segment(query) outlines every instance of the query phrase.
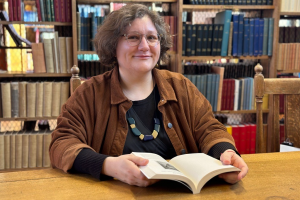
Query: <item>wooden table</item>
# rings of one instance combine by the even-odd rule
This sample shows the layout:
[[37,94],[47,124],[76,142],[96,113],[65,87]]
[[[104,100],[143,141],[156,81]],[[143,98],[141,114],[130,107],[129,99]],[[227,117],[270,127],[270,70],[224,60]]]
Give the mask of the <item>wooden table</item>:
[[255,154],[242,156],[249,166],[249,173],[243,180],[233,185],[211,181],[205,185],[199,194],[193,195],[190,190],[181,184],[173,181],[162,181],[147,188],[141,188],[128,185],[116,180],[104,181],[101,182],[89,176],[83,175],[66,174],[56,169],[46,169],[14,172],[0,173],[0,200],[27,199],[49,199],[53,200],[62,199],[111,199],[115,200],[140,199],[158,199],[162,200],[167,199],[220,199],[224,200],[229,199],[245,199],[249,200],[258,199],[270,200],[295,199],[300,199],[300,152],[285,152],[283,153]]

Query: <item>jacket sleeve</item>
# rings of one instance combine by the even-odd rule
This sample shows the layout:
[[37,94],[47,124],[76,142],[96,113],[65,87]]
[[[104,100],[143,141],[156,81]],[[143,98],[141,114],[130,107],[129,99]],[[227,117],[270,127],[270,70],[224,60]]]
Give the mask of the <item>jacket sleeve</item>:
[[52,140],[49,147],[49,151],[51,163],[53,167],[61,169],[65,172],[72,168],[72,166],[76,157],[83,148],[90,149],[94,151],[89,144],[91,141],[91,137],[88,137],[87,133],[92,126],[93,128],[93,119],[91,110],[93,110],[93,99],[91,96],[81,95],[80,96],[78,92],[74,93],[62,107],[61,113],[57,120],[57,125],[56,129],[52,133]]
[[193,125],[193,131],[194,137],[198,145],[199,151],[207,154],[211,148],[215,145],[219,143],[225,142],[235,146],[234,140],[231,135],[227,132],[226,127],[222,124],[215,118],[213,113],[212,108],[209,102],[199,91],[194,85],[187,83],[188,87],[188,90],[192,107],[190,109],[193,113],[194,118]]

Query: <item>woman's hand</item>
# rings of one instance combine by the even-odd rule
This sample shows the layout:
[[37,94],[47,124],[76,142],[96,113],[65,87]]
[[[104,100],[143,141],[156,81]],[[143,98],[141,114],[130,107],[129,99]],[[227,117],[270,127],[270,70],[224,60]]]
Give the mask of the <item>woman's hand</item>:
[[223,152],[220,158],[220,159],[222,163],[227,165],[230,164],[242,170],[239,172],[232,172],[221,174],[220,173],[219,178],[221,178],[225,180],[227,182],[233,184],[245,177],[248,172],[248,166],[240,156],[236,154],[234,150],[229,149]]
[[122,155],[118,157],[110,157],[106,158],[103,164],[102,171],[101,173],[115,178],[130,185],[134,185],[142,187],[146,187],[155,183],[159,180],[149,179],[143,175],[138,166],[144,166],[148,164],[149,160],[144,158],[138,157],[132,154],[128,154],[126,155]]

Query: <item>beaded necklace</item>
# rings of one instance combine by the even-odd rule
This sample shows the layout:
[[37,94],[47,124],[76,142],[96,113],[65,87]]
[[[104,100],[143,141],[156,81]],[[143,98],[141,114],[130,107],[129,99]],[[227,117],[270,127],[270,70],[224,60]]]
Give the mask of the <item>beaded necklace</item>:
[[[130,115],[128,112],[129,117],[127,119],[128,122],[134,135],[139,137],[142,141],[147,141],[155,139],[158,135],[160,128],[160,121],[155,115],[154,120],[154,129],[151,135],[145,135],[141,133],[137,127],[136,127],[134,118],[130,116]],[[155,90],[154,92],[154,101],[155,107],[156,109],[156,105]],[[156,111],[155,114],[156,116]]]

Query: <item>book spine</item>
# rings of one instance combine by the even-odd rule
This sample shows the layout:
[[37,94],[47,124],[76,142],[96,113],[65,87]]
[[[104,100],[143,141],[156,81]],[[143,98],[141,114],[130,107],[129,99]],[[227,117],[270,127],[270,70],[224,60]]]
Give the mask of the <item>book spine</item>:
[[243,54],[243,40],[244,36],[243,31],[244,27],[243,22],[244,16],[243,14],[239,14],[239,19],[238,34],[238,50],[237,55],[240,56]]
[[33,60],[34,73],[45,73],[46,71],[45,56],[44,51],[44,47],[43,43],[32,43],[32,62]]
[[254,25],[254,54],[252,55],[257,56],[258,56],[259,52],[259,18],[255,18]]
[[249,23],[250,30],[249,31],[249,56],[253,56],[254,52],[254,19],[252,18],[250,18]]
[[18,82],[11,82],[11,117],[15,117],[13,118],[19,117],[19,86]]
[[36,110],[35,115],[37,117],[43,117],[43,98],[44,94],[43,89],[43,82],[37,82],[36,85],[36,107],[35,112]]
[[267,54],[268,56],[272,56],[273,48],[273,40],[274,24],[274,18],[269,18],[269,20],[268,27],[269,25],[268,32],[268,41]]
[[17,0],[13,0],[13,21],[18,21],[18,11]]
[[66,37],[59,37],[59,48],[60,54],[59,52],[60,56],[60,65],[61,67],[60,72],[63,73],[67,73],[67,60],[66,45]]
[[9,169],[11,168],[10,165],[11,164],[10,161],[11,159],[10,158],[11,154],[10,141],[11,138],[9,132],[6,132],[4,136],[4,149],[5,165],[5,169]]
[[203,26],[199,24],[197,24],[196,27],[197,28],[196,35],[196,56],[201,56],[202,54],[202,46],[203,32],[202,30]]
[[219,25],[217,24],[212,25],[214,26],[213,34],[212,49],[212,56],[216,56],[217,55],[218,41],[218,37]]
[[192,29],[191,42],[191,56],[195,56],[196,54],[195,55],[196,47],[196,25],[192,25]]
[[40,4],[41,15],[42,21],[46,21],[45,16],[46,15],[45,10],[44,0],[39,0]]
[[228,56],[232,56],[232,49],[233,35],[233,22],[230,22],[230,30],[229,34],[228,49]]
[[206,55],[211,55],[212,51],[212,44],[213,28],[213,24],[209,24],[208,27],[207,42],[207,48]]
[[239,34],[238,25],[239,27],[238,22],[238,15],[233,15],[233,37],[232,50],[232,54],[233,56],[237,56],[238,48],[238,34],[239,36],[238,32]]
[[268,22],[268,18],[264,18],[263,20],[264,20],[263,35],[263,46],[262,55],[267,55],[268,38],[268,27],[269,29]]
[[244,36],[243,40],[244,40],[243,50],[243,54],[244,56],[248,56],[249,54],[249,39],[250,41],[249,34],[250,30],[249,27],[249,18],[244,18]]
[[29,156],[28,161],[28,167],[31,168],[35,168],[37,163],[36,164],[37,158],[37,138],[35,133],[31,133],[33,134],[29,134],[29,144],[28,149],[29,147],[28,156]]
[[218,38],[217,41],[218,39],[217,46],[217,50],[216,55],[221,55],[222,43],[223,43],[222,39],[223,41],[224,26],[225,25],[221,24],[220,23],[217,37]]
[[192,34],[192,26],[194,25],[188,24],[186,26],[187,30],[186,31],[187,34],[186,35],[186,56],[191,56],[192,54],[191,55],[191,50],[192,42],[191,44]]
[[1,83],[2,100],[2,104],[3,118],[11,118],[11,91],[10,87],[11,87],[9,82],[6,83],[4,82]]
[[27,96],[26,94],[27,99],[26,100],[27,104],[26,109],[27,107],[27,112],[26,116],[29,117],[35,117],[36,101],[36,83],[34,82],[29,82],[31,83],[27,83]]
[[44,49],[45,59],[46,69],[47,73],[54,73],[54,59],[53,55],[51,39],[44,39]]
[[16,159],[15,164],[15,168],[19,169],[22,168],[22,134],[18,133],[17,133],[15,137],[15,157]]
[[254,5],[256,5],[257,4],[257,0],[251,0],[251,4]]
[[73,65],[73,38],[71,37],[66,37],[66,52],[67,68],[67,73],[71,73],[71,69]]
[[66,15],[65,20],[66,18],[66,22],[72,22],[72,9],[71,0],[66,0],[66,7],[65,5],[66,12],[65,10]]
[[52,107],[51,109],[52,103],[52,82],[44,82],[44,87],[43,91],[44,89],[43,104],[44,102],[43,109],[43,117],[51,117],[51,111]]
[[60,0],[60,8],[61,14],[60,12],[61,22],[66,22],[66,11],[65,4],[66,6],[65,1],[66,0]]
[[230,10],[226,10],[225,12],[224,21],[223,34],[222,45],[221,52],[221,56],[227,56],[228,43],[230,27],[230,24],[232,16],[232,11]]
[[81,21],[80,12],[77,12],[76,14],[77,18],[76,16],[77,22],[77,48],[79,52],[81,49],[81,40],[82,34],[81,36],[82,31],[81,27],[82,25]]
[[21,0],[17,0],[17,6],[16,4],[17,8],[17,19],[18,21],[22,21],[22,13]]
[[40,0],[36,0],[36,5],[38,17],[38,21],[42,21],[42,16],[41,11]]
[[55,15],[54,13],[54,18],[56,22],[60,22],[60,8],[61,8],[59,3],[61,2],[58,0],[53,0],[54,6],[54,11]]
[[15,155],[16,157],[15,153],[16,155],[15,140],[15,134],[13,131],[11,135],[10,133],[10,169],[15,169],[16,165],[15,167],[16,161]]
[[53,117],[57,117],[59,115],[60,107],[60,100],[61,96],[60,98],[61,90],[61,82],[53,82],[52,85],[52,103],[51,108],[52,108],[51,112],[51,116]]
[[36,136],[36,153],[37,151],[36,156],[36,167],[43,167],[43,134],[39,133],[37,133]]
[[[68,99],[70,95],[70,82],[61,82],[61,90],[60,90],[61,92],[60,97],[61,97],[60,101],[60,105],[59,108],[61,109],[63,105]],[[61,112],[60,109],[59,112]],[[97,75],[96,73],[95,75]]]
[[258,55],[262,55],[263,49],[263,45],[264,41],[263,43],[264,31],[264,19],[260,19],[259,22],[259,48]]
[[[185,53],[186,47],[186,24],[187,23],[183,22],[182,27],[182,56],[184,56],[187,54]],[[196,46],[196,54],[197,56],[197,52],[198,46]],[[198,37],[197,35],[197,39],[198,41]]]
[[29,151],[29,135],[28,133],[24,133],[23,135],[22,133],[22,168],[28,168]]

